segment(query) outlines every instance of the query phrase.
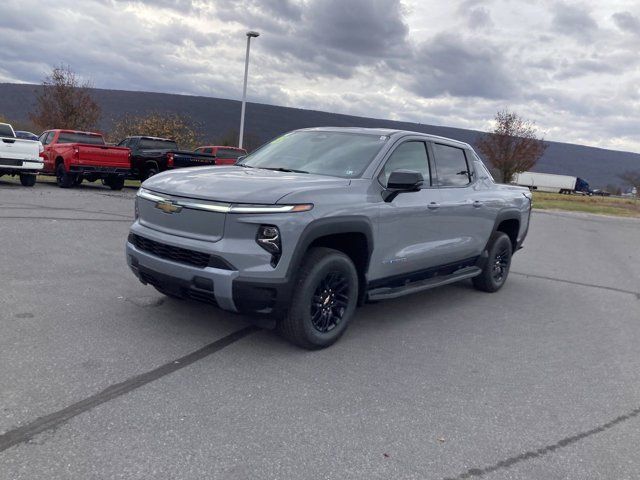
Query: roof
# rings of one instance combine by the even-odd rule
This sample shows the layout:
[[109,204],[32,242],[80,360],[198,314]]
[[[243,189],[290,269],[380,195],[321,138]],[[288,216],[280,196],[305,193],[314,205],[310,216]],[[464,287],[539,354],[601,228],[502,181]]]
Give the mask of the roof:
[[125,137],[127,138],[148,139],[153,140],[167,141],[171,142],[175,142],[175,140],[168,138],[157,137],[141,135],[135,135],[133,136],[129,136]]
[[246,151],[246,149],[238,147],[231,146],[213,145],[203,145],[196,148],[211,148],[228,149],[237,150]]
[[72,133],[90,135],[98,136],[102,136],[102,134],[101,133],[85,131],[76,130],[68,129],[51,129],[46,131],[56,131],[66,133]]
[[399,137],[410,135],[413,136],[420,136],[432,141],[439,141],[448,143],[453,145],[457,145],[464,148],[472,148],[467,143],[445,137],[418,132],[405,130],[378,128],[350,127],[314,127],[312,128],[300,129],[300,131],[328,131],[343,132],[361,134],[394,136]]

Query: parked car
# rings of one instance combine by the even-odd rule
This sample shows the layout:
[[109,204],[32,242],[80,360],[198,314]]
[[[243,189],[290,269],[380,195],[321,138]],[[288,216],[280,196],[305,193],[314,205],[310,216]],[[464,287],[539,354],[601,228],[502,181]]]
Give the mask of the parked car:
[[215,156],[216,158],[215,165],[230,165],[235,164],[240,157],[247,155],[247,151],[244,149],[236,147],[224,146],[202,146],[193,150],[197,153],[201,153]]
[[20,181],[23,186],[33,186],[36,182],[36,174],[42,170],[43,166],[43,162],[40,155],[43,150],[42,144],[36,140],[21,139],[17,137],[11,125],[6,123],[0,123],[0,177],[4,175],[19,176]]
[[117,145],[131,149],[131,174],[133,178],[144,180],[158,173],[169,169],[200,166],[209,166],[215,164],[215,158],[210,155],[179,150],[176,142],[170,139],[145,136],[132,136],[124,139]]
[[44,173],[56,175],[58,187],[67,188],[80,184],[84,180],[91,182],[100,179],[113,190],[122,190],[125,180],[130,170],[130,152],[128,148],[115,147],[106,145],[103,135],[97,133],[57,129],[46,131],[40,136],[40,140],[44,146]]
[[358,304],[392,298],[471,278],[476,289],[494,293],[506,283],[513,253],[521,247],[528,229],[532,195],[526,188],[496,184],[476,153],[465,143],[420,133],[381,129],[347,128],[318,128],[295,131],[280,137],[251,153],[236,165],[166,172],[144,182],[136,198],[136,218],[131,228],[126,249],[126,261],[139,280],[170,296],[205,301],[232,312],[274,316],[281,334],[303,348],[323,348],[333,343],[344,333]]
[[16,138],[37,141],[39,137],[35,134],[31,132],[17,130],[19,131],[15,131]]
[[567,175],[561,175],[545,173],[531,172],[522,172],[515,175],[513,181],[514,184],[527,187],[531,190],[537,190],[542,192],[568,194],[575,193],[584,194],[588,195],[592,193],[588,182],[581,178]]

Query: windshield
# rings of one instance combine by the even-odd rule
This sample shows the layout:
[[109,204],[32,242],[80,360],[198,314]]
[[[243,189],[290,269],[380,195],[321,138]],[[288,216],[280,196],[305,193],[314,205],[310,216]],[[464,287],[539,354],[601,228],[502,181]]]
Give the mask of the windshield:
[[319,131],[297,131],[279,137],[248,156],[242,161],[241,165],[257,168],[281,170],[288,170],[347,178],[352,178],[360,176],[387,140],[387,136],[354,133]]
[[176,142],[170,140],[154,139],[148,139],[144,138],[140,140],[138,148],[141,150],[177,150],[177,146]]
[[105,143],[103,137],[99,135],[87,133],[75,132],[60,132],[58,139],[58,143],[76,143],[96,145],[104,145]]

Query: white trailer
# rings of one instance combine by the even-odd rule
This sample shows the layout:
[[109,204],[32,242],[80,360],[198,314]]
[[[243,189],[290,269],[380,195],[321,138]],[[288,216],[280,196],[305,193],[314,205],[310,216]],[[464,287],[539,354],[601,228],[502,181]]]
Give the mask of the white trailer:
[[521,186],[527,187],[531,190],[535,190],[552,193],[572,193],[578,190],[583,191],[579,184],[587,182],[582,181],[577,177],[572,176],[543,173],[529,172],[523,172],[515,175],[512,183]]

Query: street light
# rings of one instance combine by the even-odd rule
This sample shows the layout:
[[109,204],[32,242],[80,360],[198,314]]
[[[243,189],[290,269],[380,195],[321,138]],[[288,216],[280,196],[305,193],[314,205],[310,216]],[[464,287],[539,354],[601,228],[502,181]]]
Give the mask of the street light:
[[247,39],[246,55],[245,62],[244,81],[242,102],[241,113],[240,128],[239,137],[239,148],[243,148],[243,141],[244,123],[246,103],[247,82],[248,78],[248,66],[249,62],[250,42],[251,38],[259,37],[259,32],[255,31],[249,31],[246,33]]

